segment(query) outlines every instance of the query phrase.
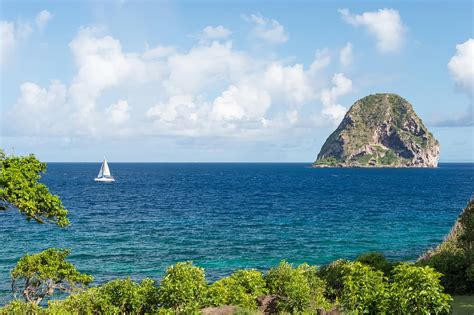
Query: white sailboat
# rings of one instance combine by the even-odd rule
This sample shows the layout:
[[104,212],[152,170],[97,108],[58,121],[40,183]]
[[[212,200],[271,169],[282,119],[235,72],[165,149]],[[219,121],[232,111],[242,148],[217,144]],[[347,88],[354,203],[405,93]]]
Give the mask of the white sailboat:
[[112,182],[116,180],[111,176],[110,170],[106,159],[105,156],[101,166],[101,167],[97,176],[94,180],[100,182]]

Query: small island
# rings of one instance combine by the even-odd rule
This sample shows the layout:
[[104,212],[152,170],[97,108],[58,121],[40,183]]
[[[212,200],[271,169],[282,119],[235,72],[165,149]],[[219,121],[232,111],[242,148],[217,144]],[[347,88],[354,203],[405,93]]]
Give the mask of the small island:
[[429,131],[417,115],[408,101],[396,94],[380,93],[367,96],[355,102],[346,114],[339,126],[327,139],[323,145],[313,165],[315,167],[437,167],[439,156],[439,143]]

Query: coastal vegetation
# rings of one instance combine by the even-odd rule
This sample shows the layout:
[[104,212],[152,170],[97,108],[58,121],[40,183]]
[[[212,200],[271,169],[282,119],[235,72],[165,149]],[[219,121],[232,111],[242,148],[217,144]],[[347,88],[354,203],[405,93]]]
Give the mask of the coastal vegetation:
[[[253,314],[261,312],[269,314],[324,314],[328,312],[354,314],[446,314],[450,312],[452,293],[472,294],[474,290],[473,252],[474,248],[474,202],[471,201],[461,215],[447,239],[437,248],[427,253],[416,263],[390,262],[381,253],[367,253],[357,257],[354,261],[338,260],[323,266],[303,264],[297,266],[285,261],[265,272],[253,269],[237,270],[230,275],[213,282],[208,281],[204,269],[189,262],[180,262],[168,268],[161,280],[145,279],[139,282],[133,281],[129,278],[113,280],[103,284],[90,287],[93,277],[81,272],[67,260],[70,250],[51,248],[39,253],[23,256],[13,268],[11,274],[13,300],[0,309],[0,314],[199,314],[213,308],[232,306],[234,313]],[[40,174],[45,171],[46,166],[31,155],[26,157],[7,157],[1,153],[0,190],[5,209],[15,207],[29,219],[42,223],[51,223],[62,227],[68,225],[67,212],[58,197],[51,194],[45,185],[38,182]]]

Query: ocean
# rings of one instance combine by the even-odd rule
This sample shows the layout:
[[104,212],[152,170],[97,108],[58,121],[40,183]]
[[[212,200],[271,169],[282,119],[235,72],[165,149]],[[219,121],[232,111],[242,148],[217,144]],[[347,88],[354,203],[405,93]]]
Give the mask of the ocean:
[[0,305],[10,299],[10,271],[24,253],[35,253],[50,247],[71,248],[70,261],[76,265],[79,271],[93,275],[95,285],[114,278],[130,277],[135,280],[149,277],[159,280],[168,266],[179,261],[189,261],[206,268],[206,275],[210,281],[230,273],[237,268],[255,268],[265,270],[284,259],[294,263],[324,264],[339,258],[354,259],[358,254],[369,251],[380,251],[392,260],[413,260],[442,240],[474,192],[474,164],[442,164],[436,169],[314,169],[303,163],[108,163],[117,182],[111,183],[93,182],[101,163],[49,163],[47,172],[42,179],[52,192],[59,195],[70,212],[71,226],[63,229],[55,226],[28,222],[16,210],[0,211]]

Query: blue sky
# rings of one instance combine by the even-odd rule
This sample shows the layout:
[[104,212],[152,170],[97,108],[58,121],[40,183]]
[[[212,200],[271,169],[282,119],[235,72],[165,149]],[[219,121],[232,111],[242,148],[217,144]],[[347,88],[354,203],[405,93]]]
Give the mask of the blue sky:
[[441,144],[441,161],[474,161],[473,92],[474,77],[473,2],[469,1],[366,1],[278,1],[274,2],[228,1],[124,1],[103,2],[1,1],[1,96],[1,147],[18,154],[34,153],[45,161],[98,161],[105,154],[112,161],[313,161],[325,139],[337,125],[345,111],[359,98],[377,92],[398,93],[412,103],[416,111]]

